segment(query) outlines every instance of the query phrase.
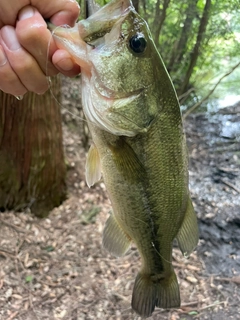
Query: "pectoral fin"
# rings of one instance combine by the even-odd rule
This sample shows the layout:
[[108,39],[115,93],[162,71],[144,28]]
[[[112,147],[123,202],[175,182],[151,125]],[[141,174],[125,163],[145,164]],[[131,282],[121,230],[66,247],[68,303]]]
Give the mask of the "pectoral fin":
[[101,167],[99,154],[97,149],[95,145],[93,143],[90,148],[87,156],[86,165],[86,180],[88,187],[89,187],[93,186],[96,182],[100,180],[101,176]]
[[121,173],[123,177],[124,177],[129,181],[134,181],[145,178],[144,177],[145,171],[145,169],[143,165],[134,151],[130,145],[126,142],[124,137],[120,137],[116,143],[115,145],[110,145],[109,147],[112,152],[114,161],[116,165],[116,166]]
[[183,222],[179,231],[176,238],[177,238],[178,244],[181,251],[184,256],[188,257],[197,245],[198,243],[199,235],[197,222],[197,218],[195,213],[194,210],[191,199],[189,197],[187,208]]
[[124,231],[117,221],[113,214],[111,214],[106,223],[103,233],[103,244],[104,248],[117,257],[122,256],[126,253],[130,246],[131,240],[131,239]]

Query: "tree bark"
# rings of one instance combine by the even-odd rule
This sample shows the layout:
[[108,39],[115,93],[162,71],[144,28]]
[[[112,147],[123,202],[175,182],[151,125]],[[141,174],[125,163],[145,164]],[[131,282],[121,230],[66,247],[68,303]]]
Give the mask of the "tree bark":
[[146,0],[141,0],[142,7],[143,9],[144,19],[147,20],[148,20],[147,17]]
[[[12,210],[23,210],[28,208],[36,215],[42,217],[47,216],[50,210],[59,205],[65,199],[66,193],[66,188],[65,177],[66,171],[63,152],[62,141],[61,115],[59,105],[52,95],[49,89],[48,92],[41,96],[32,93],[28,93],[24,96],[23,100],[19,101],[13,96],[0,91],[0,206],[1,210],[7,209]],[[59,80],[56,78],[52,80],[52,90],[59,101],[60,84]]]
[[164,22],[166,18],[167,9],[169,5],[171,0],[164,0],[163,3],[163,7],[164,8],[160,9],[160,0],[157,0],[157,2],[155,8],[155,15],[153,23],[153,38],[156,45],[158,46],[159,42],[159,36]]
[[133,5],[136,11],[139,12],[139,0],[132,0]]
[[201,45],[203,40],[205,31],[208,23],[209,17],[209,13],[211,5],[211,0],[206,0],[205,6],[203,12],[202,18],[201,18],[197,36],[196,42],[193,49],[190,60],[190,63],[183,82],[177,95],[181,95],[187,90],[189,83],[190,78],[192,74],[194,68],[197,62],[198,57],[200,52]]
[[191,0],[188,4],[188,6],[184,14],[185,18],[181,32],[180,38],[178,38],[174,46],[174,51],[173,49],[172,54],[167,67],[168,71],[171,72],[171,71],[175,72],[178,67],[179,69],[179,64],[182,61],[183,57],[187,50],[187,45],[191,31],[194,19],[196,17],[197,13],[197,4],[198,0]]

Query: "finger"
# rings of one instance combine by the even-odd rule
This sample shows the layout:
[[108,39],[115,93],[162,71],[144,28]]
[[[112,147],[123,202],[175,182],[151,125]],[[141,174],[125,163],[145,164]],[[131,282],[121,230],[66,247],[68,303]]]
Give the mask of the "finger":
[[70,0],[49,0],[47,1],[31,0],[31,5],[37,8],[38,10],[42,15],[45,19],[50,19],[53,24],[58,25],[67,24],[71,26],[72,26],[76,23],[75,22],[79,15],[80,9],[79,5],[76,1]]
[[5,54],[2,46],[0,44],[0,90],[13,95],[24,95],[27,91],[27,90],[23,85],[20,80],[12,69],[10,64],[9,63]]
[[54,42],[52,38],[51,32],[47,28],[47,26],[44,20],[38,11],[34,8],[30,6],[27,6],[19,12],[18,19],[19,19],[16,25],[16,32],[18,39],[20,43],[35,59],[38,63],[43,73],[47,74],[49,76],[57,75],[58,71],[55,67],[51,62],[52,55],[57,49]]
[[52,60],[56,67],[60,72],[66,76],[71,77],[73,77],[79,74],[80,72],[80,68],[72,59],[70,55],[67,51],[63,50],[57,50],[54,54],[52,58]]
[[32,56],[22,47],[18,41],[15,30],[12,26],[6,26],[1,29],[2,43],[6,56],[13,70],[16,74],[20,80],[22,84],[26,87],[28,91],[32,91],[40,94],[44,93],[48,88],[48,83],[45,75],[42,71],[38,64]]
[[31,5],[37,8],[42,15],[45,19],[51,19],[51,22],[57,25],[66,24],[73,26],[79,14],[80,9],[78,3],[73,0],[21,0],[10,1],[0,0],[0,13],[1,11],[0,28],[1,28],[5,25],[10,25],[14,26],[17,19],[17,15],[20,10],[27,5]]
[[14,26],[17,18],[18,11],[23,7],[29,4],[30,2],[30,0],[25,0],[15,1],[11,0],[5,1],[6,0],[1,0],[0,3],[0,10],[1,14],[0,23],[0,28],[1,28],[5,25],[10,25]]

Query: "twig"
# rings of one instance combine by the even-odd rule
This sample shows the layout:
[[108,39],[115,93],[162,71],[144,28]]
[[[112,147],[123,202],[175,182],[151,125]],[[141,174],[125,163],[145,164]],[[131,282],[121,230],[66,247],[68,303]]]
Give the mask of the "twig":
[[232,282],[238,284],[240,284],[240,276],[235,276],[237,277],[227,278],[223,278],[225,277],[219,278],[220,277],[214,279],[220,281]]
[[215,307],[221,304],[225,304],[227,302],[225,301],[220,301],[222,302],[218,301],[214,303],[201,308],[200,307],[198,311],[202,311],[209,308]]
[[234,190],[238,193],[240,194],[240,189],[236,188],[233,184],[222,179],[220,179],[221,182]]
[[1,254],[5,256],[6,255],[11,255],[15,257],[15,252],[11,252],[2,248],[0,248],[0,256]]
[[183,117],[184,121],[188,115],[196,109],[205,101],[209,98],[212,93],[213,95],[213,93],[222,80],[229,75],[237,68],[240,66],[240,62],[237,63],[237,64],[232,67],[232,69],[222,76],[217,82],[214,86],[205,97],[198,102],[190,108],[184,113]]
[[66,285],[56,284],[49,282],[47,282],[40,280],[37,281],[47,286],[55,288],[61,288],[66,289]]
[[[238,147],[237,143],[233,143],[231,142],[232,144],[230,146],[226,147],[220,147],[214,148],[214,152],[217,153],[226,152],[224,151],[229,152],[239,152],[239,145]],[[207,150],[207,148],[203,149],[206,150]],[[212,149],[211,147],[210,149]]]
[[189,90],[178,97],[179,101],[181,101],[181,104],[183,104],[190,94],[191,93],[197,89],[194,88],[193,88],[189,89]]
[[19,253],[19,252],[25,241],[25,237],[24,239],[22,239],[18,246],[16,248],[16,257]]
[[16,311],[12,313],[6,320],[12,320],[16,317],[19,312],[20,311]]
[[236,173],[240,172],[240,169],[238,168],[233,169],[235,168],[229,168],[221,167],[217,166],[217,168],[218,170],[226,173],[229,173],[238,172]]
[[186,303],[182,303],[180,307],[181,309],[187,307],[194,306],[192,305],[196,305],[200,302],[198,301],[191,301],[193,302]]
[[114,291],[111,295],[115,297],[120,300],[127,301],[129,301],[129,299],[124,296],[119,294],[115,292]]
[[11,224],[7,222],[2,220],[1,218],[0,220],[0,224],[2,224],[8,227],[13,229],[14,230],[18,233],[25,233],[26,231]]
[[194,271],[201,271],[201,269],[195,266],[187,264],[182,264],[174,262],[172,262],[173,267],[178,267],[182,269],[185,269],[183,268],[188,269]]

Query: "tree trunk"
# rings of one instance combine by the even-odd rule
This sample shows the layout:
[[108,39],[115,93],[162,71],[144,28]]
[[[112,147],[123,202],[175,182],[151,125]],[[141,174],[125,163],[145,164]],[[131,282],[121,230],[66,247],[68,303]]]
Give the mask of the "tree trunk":
[[[42,217],[47,216],[50,210],[59,205],[65,199],[66,193],[66,188],[65,177],[66,171],[63,152],[62,141],[61,115],[59,106],[49,89],[45,94],[40,96],[32,93],[28,93],[24,96],[23,100],[19,101],[13,96],[0,91],[0,206],[1,210],[7,209],[12,210],[23,210],[28,208],[36,215]],[[60,81],[56,77],[52,81],[52,90],[55,96],[59,101],[60,85]]]
[[139,12],[139,0],[132,0],[133,5],[136,11]]
[[182,60],[185,53],[186,53],[187,49],[187,45],[191,31],[194,20],[197,14],[197,4],[198,0],[191,0],[188,4],[188,6],[184,14],[185,18],[181,32],[180,38],[178,39],[177,40],[175,45],[174,46],[170,60],[167,67],[168,71],[171,72],[171,71],[175,72]]
[[190,78],[192,74],[194,68],[197,62],[198,57],[200,52],[200,48],[203,40],[205,31],[208,23],[209,17],[209,13],[211,4],[211,0],[206,0],[206,1],[202,17],[200,23],[197,37],[196,42],[191,55],[190,63],[183,82],[180,89],[177,95],[181,95],[187,90],[189,83]]
[[159,43],[159,36],[164,22],[166,18],[167,9],[170,3],[170,0],[164,0],[163,3],[163,7],[164,8],[160,9],[160,0],[157,0],[156,6],[155,9],[155,15],[153,23],[153,38],[156,45],[157,47]]

